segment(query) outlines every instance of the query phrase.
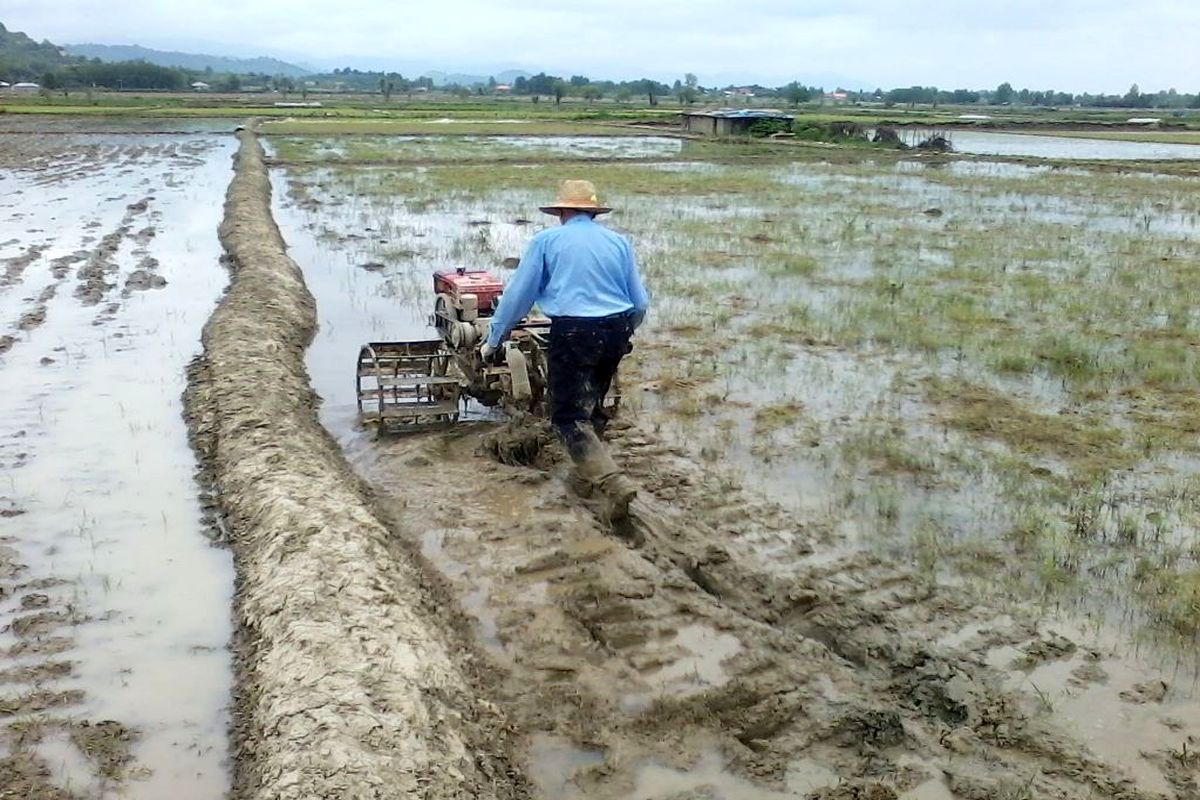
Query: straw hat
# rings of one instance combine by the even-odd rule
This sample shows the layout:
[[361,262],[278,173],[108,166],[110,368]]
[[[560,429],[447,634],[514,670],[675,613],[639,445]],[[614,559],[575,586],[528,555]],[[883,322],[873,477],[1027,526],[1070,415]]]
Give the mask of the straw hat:
[[559,186],[556,201],[551,205],[540,207],[542,212],[558,216],[563,209],[581,210],[599,214],[610,212],[612,208],[600,206],[594,185],[588,180],[564,180]]

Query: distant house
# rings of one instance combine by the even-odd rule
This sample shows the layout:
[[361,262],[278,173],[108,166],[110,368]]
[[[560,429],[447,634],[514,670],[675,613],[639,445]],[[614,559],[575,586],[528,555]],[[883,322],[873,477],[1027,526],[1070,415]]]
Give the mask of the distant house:
[[511,90],[511,86],[507,84],[497,84],[494,88],[495,93],[509,93]]
[[837,103],[845,103],[848,99],[848,93],[839,91],[825,93],[823,96],[825,100]]
[[765,109],[754,110],[750,109],[721,109],[716,111],[694,112],[686,112],[681,115],[683,131],[718,136],[729,136],[748,135],[751,127],[754,123],[764,119],[777,120],[790,123],[795,117],[775,110]]
[[190,84],[190,87],[195,91],[201,92],[202,91],[209,91],[211,87],[208,83],[201,81],[195,81]]
[[0,89],[5,89],[10,88],[10,83],[4,81],[0,81]]
[[41,88],[39,84],[31,82],[19,82],[11,85],[11,90],[15,92],[37,92]]

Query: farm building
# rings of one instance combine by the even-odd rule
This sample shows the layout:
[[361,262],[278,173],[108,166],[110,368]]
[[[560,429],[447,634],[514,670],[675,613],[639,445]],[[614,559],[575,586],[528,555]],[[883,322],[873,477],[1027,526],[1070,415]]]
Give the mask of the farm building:
[[38,83],[28,82],[19,82],[12,84],[11,91],[18,92],[36,92],[41,88]]
[[748,135],[751,127],[757,121],[767,119],[790,123],[794,118],[778,111],[741,109],[737,110],[721,109],[721,110],[702,112],[686,112],[681,115],[683,131],[720,136]]

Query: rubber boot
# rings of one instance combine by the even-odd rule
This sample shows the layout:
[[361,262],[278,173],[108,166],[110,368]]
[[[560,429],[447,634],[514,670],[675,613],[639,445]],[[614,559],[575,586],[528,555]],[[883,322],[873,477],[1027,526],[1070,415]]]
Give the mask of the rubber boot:
[[638,493],[638,487],[629,477],[622,472],[618,472],[605,478],[600,484],[602,490],[609,502],[608,511],[609,518],[615,520],[628,518],[630,505]]
[[610,519],[622,519],[628,516],[629,505],[636,496],[638,490],[636,484],[620,470],[605,447],[596,440],[576,460],[576,479],[581,486],[576,486],[576,492],[585,497],[591,497],[597,488],[606,502],[606,513]]

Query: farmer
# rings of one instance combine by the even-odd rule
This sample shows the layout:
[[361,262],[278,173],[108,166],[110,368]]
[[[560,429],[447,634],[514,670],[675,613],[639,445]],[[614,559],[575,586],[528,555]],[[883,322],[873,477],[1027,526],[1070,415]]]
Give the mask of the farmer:
[[612,210],[600,204],[593,183],[583,180],[562,181],[555,202],[539,210],[558,217],[561,225],[541,232],[532,239],[493,316],[489,336],[480,351],[485,361],[491,359],[513,327],[527,314],[535,302],[551,320],[548,362],[551,420],[578,469],[579,476],[603,493],[615,518],[625,517],[638,488],[616,465],[599,438],[609,419],[601,406],[622,359],[631,349],[630,338],[644,318],[650,300],[641,280],[632,247],[624,237],[595,222],[597,216]]

